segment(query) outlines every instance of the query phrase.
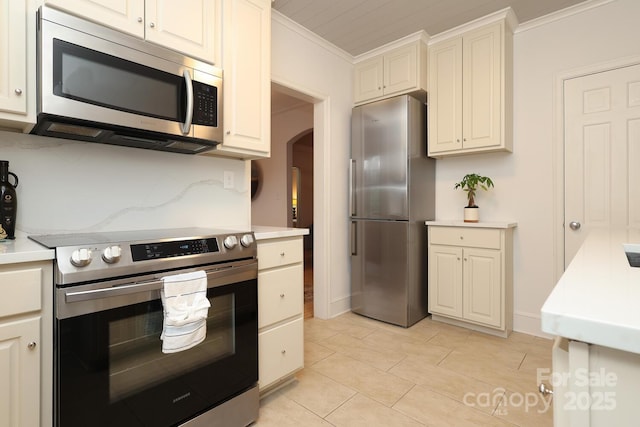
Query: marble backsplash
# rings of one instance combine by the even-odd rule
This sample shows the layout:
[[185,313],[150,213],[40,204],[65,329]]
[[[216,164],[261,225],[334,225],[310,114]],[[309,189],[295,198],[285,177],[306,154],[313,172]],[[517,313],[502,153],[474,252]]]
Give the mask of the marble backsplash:
[[[19,176],[19,184],[17,188],[18,210],[15,234],[20,235],[193,227],[218,227],[246,229],[250,227],[251,215],[247,161],[200,155],[189,155],[106,145],[0,131],[0,160],[10,161],[10,171]],[[224,171],[233,173],[233,188],[224,189],[223,184]]]

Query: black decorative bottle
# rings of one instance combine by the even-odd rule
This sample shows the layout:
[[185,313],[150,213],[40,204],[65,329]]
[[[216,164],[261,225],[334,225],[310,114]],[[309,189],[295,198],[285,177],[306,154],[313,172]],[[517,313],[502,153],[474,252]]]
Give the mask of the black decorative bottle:
[[[18,186],[18,177],[9,171],[9,162],[4,160],[0,160],[0,239],[15,239],[15,225],[17,210],[17,200],[15,188]],[[16,183],[12,184],[9,181],[9,176],[13,177]]]

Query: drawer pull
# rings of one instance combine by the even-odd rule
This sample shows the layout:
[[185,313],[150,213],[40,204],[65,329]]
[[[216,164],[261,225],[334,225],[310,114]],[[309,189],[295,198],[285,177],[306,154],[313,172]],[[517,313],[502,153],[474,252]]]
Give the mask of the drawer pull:
[[281,354],[284,355],[286,354],[286,350],[284,348],[282,351],[281,349]]
[[285,296],[284,292],[283,294],[282,292],[280,295],[281,298],[284,298]]
[[280,255],[282,257],[286,256],[285,255],[285,252],[281,252]]
[[35,349],[37,345],[35,341],[34,343],[33,341],[29,343],[28,344],[28,348],[31,350]]

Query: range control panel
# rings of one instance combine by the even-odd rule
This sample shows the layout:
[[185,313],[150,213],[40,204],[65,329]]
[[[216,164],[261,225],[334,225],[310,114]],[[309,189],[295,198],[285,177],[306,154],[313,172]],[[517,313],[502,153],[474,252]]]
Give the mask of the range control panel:
[[216,252],[220,251],[216,238],[209,238],[205,239],[186,240],[172,241],[168,241],[155,243],[135,244],[131,245],[132,260],[135,262],[153,259],[158,259]]

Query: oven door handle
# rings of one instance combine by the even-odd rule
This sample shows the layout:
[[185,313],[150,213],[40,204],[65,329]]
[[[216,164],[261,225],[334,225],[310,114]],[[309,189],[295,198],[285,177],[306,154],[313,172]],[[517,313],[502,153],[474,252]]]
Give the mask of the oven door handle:
[[[64,293],[65,302],[70,303],[86,301],[120,296],[144,292],[158,291],[162,289],[163,285],[162,279],[155,279],[153,280],[133,283],[105,288],[80,291],[69,290]],[[221,266],[211,269],[205,270],[207,276],[208,288],[216,287],[230,283],[228,277],[228,275],[246,273],[237,279],[248,280],[256,277],[256,263],[238,266],[231,265]]]

